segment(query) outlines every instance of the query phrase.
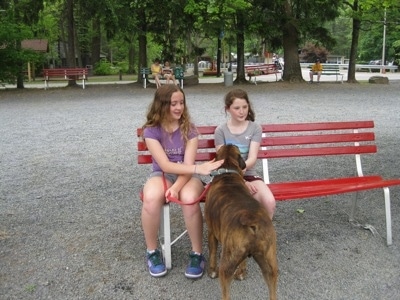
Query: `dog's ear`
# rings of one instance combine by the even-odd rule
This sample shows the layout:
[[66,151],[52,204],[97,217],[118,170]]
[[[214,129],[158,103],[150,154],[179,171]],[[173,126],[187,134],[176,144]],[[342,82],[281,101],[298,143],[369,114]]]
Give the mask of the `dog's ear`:
[[241,155],[239,147],[235,145],[227,144],[230,145],[235,148],[236,154],[237,152],[237,158],[238,156],[237,160],[239,164],[239,166],[243,171],[246,167],[246,165],[244,160]]
[[240,152],[238,156],[239,167],[243,170],[246,168],[246,164],[244,160],[240,154]]

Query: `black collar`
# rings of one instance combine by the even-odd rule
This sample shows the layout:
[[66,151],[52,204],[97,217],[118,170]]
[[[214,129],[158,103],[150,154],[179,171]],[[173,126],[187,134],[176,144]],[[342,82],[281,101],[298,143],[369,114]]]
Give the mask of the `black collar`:
[[211,171],[210,176],[215,176],[224,174],[229,173],[234,173],[239,174],[239,172],[236,172],[238,171],[231,169],[222,168],[215,170]]

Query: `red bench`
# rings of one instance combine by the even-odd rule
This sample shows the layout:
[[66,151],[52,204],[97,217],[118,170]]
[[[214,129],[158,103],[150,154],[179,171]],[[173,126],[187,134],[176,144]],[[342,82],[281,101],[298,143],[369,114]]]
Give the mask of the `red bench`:
[[253,76],[254,80],[254,83],[257,84],[257,76],[270,75],[275,75],[276,79],[277,82],[278,80],[278,74],[282,74],[281,73],[276,64],[262,64],[258,65],[246,65],[245,68],[245,72],[249,78],[250,82]]
[[55,69],[43,69],[43,75],[45,83],[45,89],[49,88],[49,81],[56,80],[82,80],[82,87],[84,90],[85,86],[85,81],[87,80],[88,76],[88,69],[86,68],[57,68]]
[[[377,148],[375,144],[374,121],[350,121],[342,122],[305,123],[289,124],[268,124],[262,125],[263,132],[262,147],[257,157],[262,160],[264,182],[269,186],[277,201],[311,198],[346,193],[382,188],[384,193],[386,219],[387,245],[392,245],[392,239],[390,199],[389,187],[400,185],[400,179],[385,179],[378,175],[364,175],[362,170],[361,155],[377,153]],[[327,159],[334,156],[351,156],[355,159],[353,168],[349,163],[347,169],[337,169],[342,173],[352,174],[341,177],[306,180],[295,178],[289,182],[270,182],[268,162],[273,159],[289,159],[310,157],[314,158],[321,157]],[[196,161],[208,161],[215,157],[214,139],[213,134],[216,126],[199,126],[199,147]],[[171,268],[171,247],[184,233],[171,242],[169,204],[165,204],[163,208],[160,236],[160,240],[167,268]],[[145,144],[140,137],[141,129],[137,129],[138,143],[138,164],[151,164],[151,155],[147,152]],[[353,201],[349,221],[357,223],[354,219],[357,201],[357,194]],[[306,173],[317,175],[316,170],[310,168]],[[290,172],[294,171],[298,165],[293,163]],[[336,162],[328,165],[331,167],[339,166]]]

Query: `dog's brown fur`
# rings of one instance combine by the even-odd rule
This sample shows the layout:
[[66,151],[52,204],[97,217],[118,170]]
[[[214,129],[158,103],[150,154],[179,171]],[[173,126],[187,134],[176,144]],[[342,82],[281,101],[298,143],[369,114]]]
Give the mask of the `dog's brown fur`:
[[[238,171],[238,173],[228,173],[215,176],[207,193],[205,207],[205,217],[208,228],[209,260],[208,274],[212,278],[219,276],[223,300],[230,299],[230,285],[234,277],[241,280],[245,278],[246,267],[246,258],[252,256],[260,267],[265,281],[269,290],[270,300],[275,300],[277,292],[278,267],[276,255],[276,235],[275,230],[266,210],[261,204],[252,197],[244,182],[242,169],[246,167],[237,147],[232,145],[224,145],[217,152],[217,159],[225,159],[221,168]],[[222,249],[218,272],[217,263],[217,252],[218,242],[222,244]]]

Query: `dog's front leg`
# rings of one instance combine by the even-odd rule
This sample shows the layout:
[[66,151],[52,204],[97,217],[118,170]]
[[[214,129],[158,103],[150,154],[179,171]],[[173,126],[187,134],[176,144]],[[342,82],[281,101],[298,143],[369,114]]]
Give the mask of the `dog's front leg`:
[[209,251],[208,268],[208,273],[209,277],[214,278],[218,277],[217,257],[217,253],[218,241],[213,233],[212,229],[210,226],[208,233],[208,247]]

